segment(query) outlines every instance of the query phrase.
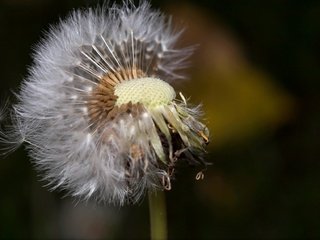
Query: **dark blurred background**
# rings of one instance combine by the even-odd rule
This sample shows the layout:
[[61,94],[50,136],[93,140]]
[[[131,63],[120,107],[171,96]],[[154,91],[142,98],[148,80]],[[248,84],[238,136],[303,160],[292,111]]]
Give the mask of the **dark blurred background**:
[[[183,84],[177,84],[176,88],[180,90],[195,103],[202,102],[206,113],[205,117],[212,133],[212,140],[209,146],[208,160],[213,163],[205,173],[205,180],[195,181],[195,170],[186,168],[179,169],[172,189],[167,195],[169,230],[169,239],[293,239],[320,238],[320,216],[319,135],[320,111],[319,79],[320,1],[304,0],[245,0],[241,1],[221,0],[192,0],[186,1],[152,0],[152,5],[173,16],[175,26],[187,26],[180,44],[184,46],[196,43],[200,45],[192,59],[193,64],[187,71],[191,80]],[[49,192],[33,168],[24,149],[20,149],[0,161],[0,238],[5,239],[13,238],[44,239],[98,239],[149,238],[148,205],[146,199],[138,205],[120,208],[109,206],[98,206],[93,203],[78,203],[58,192]],[[32,61],[31,57],[32,49],[48,29],[50,24],[55,24],[71,10],[80,7],[95,6],[97,2],[86,0],[0,0],[0,84],[1,100],[12,96],[12,90],[16,92]]]

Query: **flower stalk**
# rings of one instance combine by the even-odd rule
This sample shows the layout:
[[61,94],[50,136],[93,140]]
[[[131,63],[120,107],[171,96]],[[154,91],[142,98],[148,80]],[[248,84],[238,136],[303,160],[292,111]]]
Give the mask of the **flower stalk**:
[[153,240],[166,240],[167,238],[167,222],[166,207],[165,196],[164,191],[160,191],[154,192],[149,191],[148,193],[149,203],[150,225],[150,239]]

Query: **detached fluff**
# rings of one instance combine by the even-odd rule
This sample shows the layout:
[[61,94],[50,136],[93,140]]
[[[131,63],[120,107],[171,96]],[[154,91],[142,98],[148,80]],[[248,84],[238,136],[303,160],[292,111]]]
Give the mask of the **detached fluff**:
[[[17,96],[19,101],[12,109],[12,127],[2,139],[8,143],[25,143],[33,161],[53,189],[64,189],[70,194],[85,200],[94,197],[97,201],[110,202],[120,205],[137,202],[146,190],[171,189],[171,183],[177,163],[184,161],[192,165],[199,165],[202,169],[207,166],[202,157],[210,134],[206,126],[198,121],[200,108],[189,108],[181,92],[178,99],[175,91],[169,83],[182,77],[179,72],[185,65],[185,61],[192,52],[192,48],[178,49],[174,46],[180,33],[172,30],[169,20],[157,11],[152,11],[148,3],[143,2],[137,7],[132,4],[114,5],[109,9],[100,8],[96,10],[75,11],[68,18],[52,29],[38,47],[34,55],[34,63]],[[196,178],[204,177],[200,171]]]

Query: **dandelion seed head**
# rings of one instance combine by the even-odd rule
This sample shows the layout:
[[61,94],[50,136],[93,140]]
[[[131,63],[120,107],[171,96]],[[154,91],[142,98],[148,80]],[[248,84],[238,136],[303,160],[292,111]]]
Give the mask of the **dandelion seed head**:
[[[138,7],[126,2],[122,6],[114,5],[110,9],[101,8],[75,11],[51,30],[39,45],[34,54],[34,63],[17,96],[19,102],[12,107],[12,125],[8,131],[0,136],[2,142],[19,145],[23,142],[27,145],[30,157],[52,189],[64,189],[71,195],[85,200],[93,198],[99,201],[120,204],[139,202],[146,190],[164,189],[169,191],[176,166],[180,162],[198,166],[203,170],[207,164],[203,158],[205,147],[209,140],[209,132],[206,126],[198,120],[201,114],[199,107],[189,107],[185,98],[178,99],[172,84],[183,77],[179,71],[187,66],[187,60],[193,51],[191,47],[179,49],[174,46],[181,33],[173,31],[170,21],[163,15],[157,11],[152,10],[147,2],[142,1]],[[14,146],[7,151],[13,151]]]

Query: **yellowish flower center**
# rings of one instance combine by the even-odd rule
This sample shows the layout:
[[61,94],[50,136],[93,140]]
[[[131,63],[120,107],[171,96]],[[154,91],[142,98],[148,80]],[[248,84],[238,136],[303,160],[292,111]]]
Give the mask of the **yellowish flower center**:
[[147,107],[153,107],[161,105],[166,105],[170,103],[174,99],[176,95],[174,89],[166,82],[162,80],[156,78],[152,78],[148,77],[149,78],[140,78],[127,81],[124,81],[119,84],[115,86],[114,94],[118,97],[116,101],[115,105],[120,106],[120,105],[129,103],[130,101],[134,104],[135,103],[140,103]]

